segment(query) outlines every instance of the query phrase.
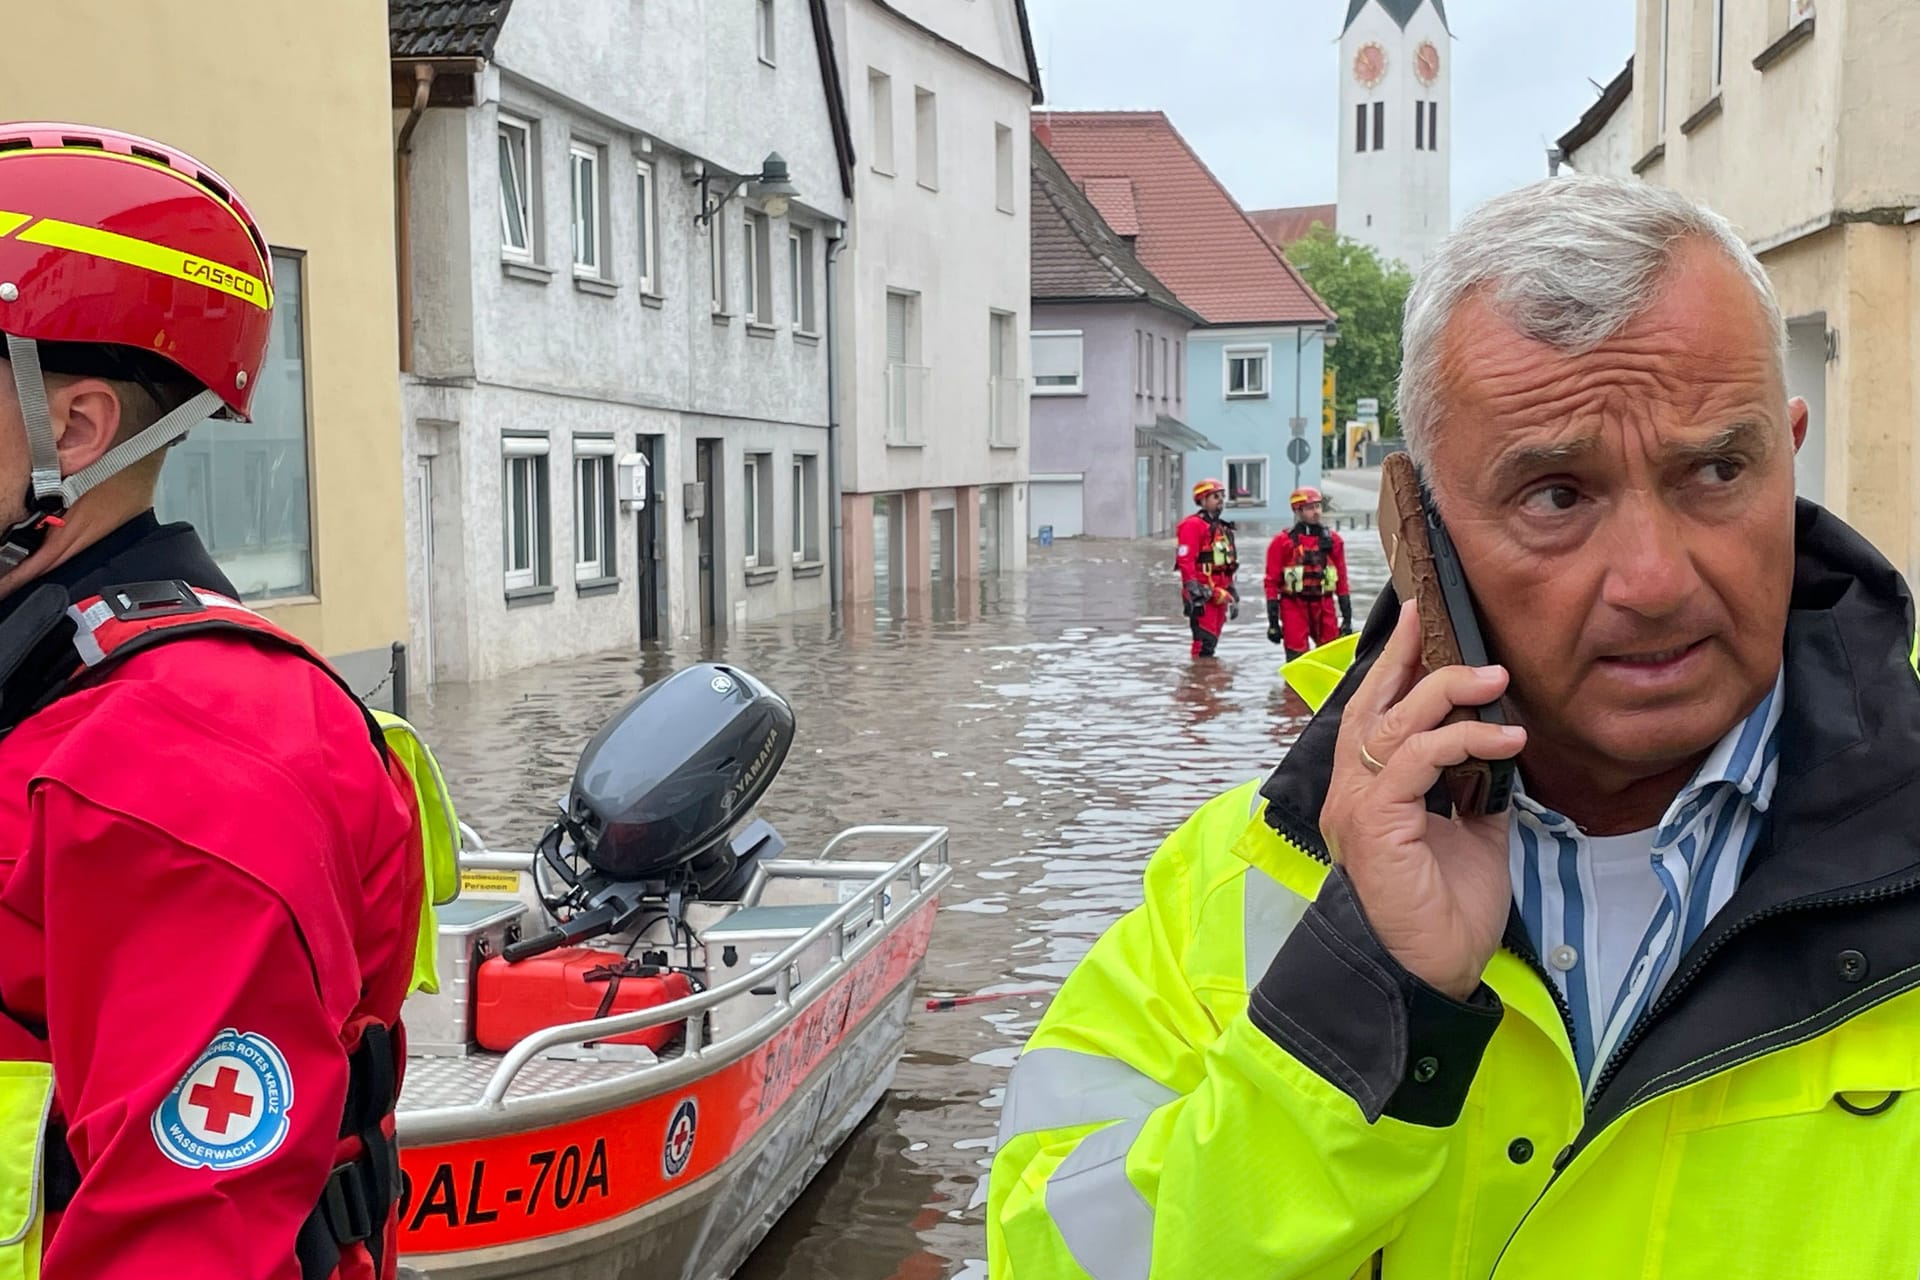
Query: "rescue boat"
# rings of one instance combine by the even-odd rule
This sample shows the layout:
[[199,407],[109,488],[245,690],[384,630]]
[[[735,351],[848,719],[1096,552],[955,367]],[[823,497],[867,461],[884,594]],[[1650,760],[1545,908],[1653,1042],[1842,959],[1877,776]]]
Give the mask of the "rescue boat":
[[462,893],[438,912],[439,991],[412,995],[403,1014],[410,1054],[399,1104],[401,1273],[435,1280],[730,1276],[890,1087],[950,861],[944,826],[851,826],[811,853],[795,852],[753,808],[779,770],[795,735],[791,708],[747,672],[724,664],[698,664],[650,687],[600,729],[584,750],[560,814],[532,851],[495,851],[463,825]]

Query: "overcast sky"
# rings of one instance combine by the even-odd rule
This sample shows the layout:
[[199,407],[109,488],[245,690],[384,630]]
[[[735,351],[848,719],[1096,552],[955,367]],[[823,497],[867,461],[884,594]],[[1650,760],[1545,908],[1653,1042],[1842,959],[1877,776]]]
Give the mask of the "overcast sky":
[[[1048,106],[1058,109],[1159,109],[1164,111],[1246,209],[1335,202],[1337,180],[1338,40],[1346,0],[1027,0]],[[1545,150],[1596,99],[1593,80],[1604,86],[1632,53],[1634,5],[1628,0],[1444,0],[1454,39],[1451,194],[1455,218],[1489,197],[1545,175]]]

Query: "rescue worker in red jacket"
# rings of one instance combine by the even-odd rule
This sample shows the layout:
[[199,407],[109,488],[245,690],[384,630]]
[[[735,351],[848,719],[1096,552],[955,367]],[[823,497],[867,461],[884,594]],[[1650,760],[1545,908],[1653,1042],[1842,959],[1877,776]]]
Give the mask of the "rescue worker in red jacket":
[[152,510],[165,447],[211,416],[246,419],[266,358],[274,299],[268,243],[230,185],[188,155],[143,138],[72,124],[0,124],[0,259],[0,866],[0,1275],[66,1280],[385,1280],[395,1274],[393,1105],[404,1055],[398,1028],[423,910],[418,813],[373,741],[372,717],[330,670],[235,602],[237,592],[188,525],[158,523]]
[[[1290,504],[1296,520],[1292,528],[1276,535],[1268,546],[1264,579],[1269,626],[1268,637],[1272,643],[1284,643],[1288,661],[1352,631],[1352,611],[1342,537],[1321,524],[1323,497],[1317,489],[1303,486],[1291,495]],[[1336,624],[1334,606],[1337,600],[1340,618]]]
[[1176,531],[1176,565],[1181,579],[1183,606],[1192,634],[1192,657],[1213,657],[1224,623],[1237,611],[1238,593],[1233,580],[1238,567],[1234,526],[1221,516],[1227,491],[1217,479],[1204,479],[1193,487],[1193,499],[1200,509],[1182,521]]

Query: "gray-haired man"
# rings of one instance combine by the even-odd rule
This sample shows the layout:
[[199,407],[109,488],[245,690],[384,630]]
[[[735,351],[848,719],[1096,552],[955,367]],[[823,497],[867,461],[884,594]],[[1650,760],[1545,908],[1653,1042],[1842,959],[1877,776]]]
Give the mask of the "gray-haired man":
[[[1920,1174],[1920,1074],[1920,701],[1912,600],[1899,574],[1838,519],[1793,497],[1793,465],[1807,413],[1783,388],[1783,323],[1761,268],[1723,220],[1668,190],[1577,176],[1509,193],[1469,217],[1421,273],[1408,307],[1400,415],[1460,551],[1499,667],[1420,673],[1416,618],[1388,598],[1369,620],[1351,676],[1269,778],[1211,802],[1170,838],[1146,869],[1145,902],[1099,940],[1052,1004],[1010,1080],[990,1187],[989,1260],[995,1280],[1067,1277],[1910,1276],[1920,1272],[1911,1190]],[[1519,759],[1520,793],[1509,813],[1460,820],[1434,799],[1441,768],[1469,757]],[[1505,697],[1514,729],[1446,720],[1452,709]]]

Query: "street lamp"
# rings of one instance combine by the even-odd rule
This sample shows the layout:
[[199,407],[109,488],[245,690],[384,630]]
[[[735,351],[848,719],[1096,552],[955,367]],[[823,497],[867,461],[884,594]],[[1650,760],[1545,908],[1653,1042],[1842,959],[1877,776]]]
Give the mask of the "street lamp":
[[778,152],[771,152],[765,159],[760,173],[736,178],[716,197],[715,185],[729,181],[703,171],[695,178],[701,188],[701,206],[695,217],[697,223],[707,227],[727,201],[739,194],[742,189],[751,187],[750,194],[763,202],[764,210],[769,217],[777,218],[787,214],[793,196],[798,194],[798,189],[791,181],[787,163]]

